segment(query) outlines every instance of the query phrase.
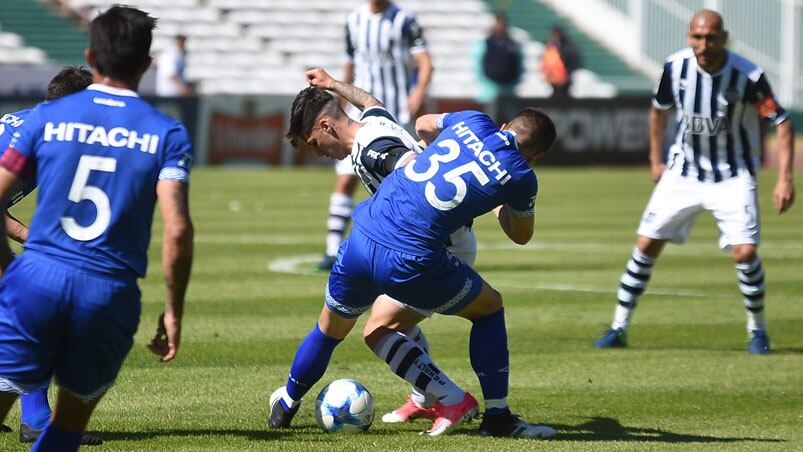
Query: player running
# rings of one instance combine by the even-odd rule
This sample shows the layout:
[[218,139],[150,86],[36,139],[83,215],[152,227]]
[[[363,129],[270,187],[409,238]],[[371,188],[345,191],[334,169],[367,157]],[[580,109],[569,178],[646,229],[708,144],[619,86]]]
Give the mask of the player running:
[[[50,419],[52,413],[47,398],[48,386],[20,396],[21,408],[21,420],[19,432],[20,443],[32,443],[40,436]],[[69,66],[61,70],[49,83],[44,101],[48,102],[82,90],[89,86],[92,82],[92,73],[85,69],[73,66]],[[26,184],[12,195],[6,207],[5,218],[6,234],[8,238],[24,245],[28,237],[28,227],[12,216],[8,210],[32,192],[36,187],[35,182]],[[16,129],[22,126],[27,118],[39,105],[32,108],[4,115],[0,120],[0,149],[6,150]],[[81,441],[81,445],[100,445],[103,441],[99,436],[85,434]]]
[[90,25],[90,46],[86,54],[95,82],[86,90],[39,106],[18,130],[0,161],[0,203],[6,203],[17,184],[39,182],[38,202],[23,255],[15,259],[6,244],[0,251],[0,261],[4,273],[0,287],[0,418],[4,418],[17,395],[45,387],[54,375],[60,387],[52,420],[31,450],[77,450],[93,409],[115,379],[133,341],[140,314],[140,294],[136,279],[145,275],[153,211],[157,197],[164,222],[162,251],[168,301],[150,348],[166,362],[175,358],[179,345],[183,302],[191,268],[193,231],[189,215],[187,194],[192,153],[186,129],[139,98],[135,91],[151,60],[149,52],[155,20],[137,9],[115,6],[95,18]]
[[[283,397],[272,407],[274,424],[286,426],[297,411],[302,396],[323,376],[334,348],[349,334],[358,316],[370,308],[377,296],[383,293],[419,309],[464,317],[472,322],[470,354],[473,369],[479,378],[487,408],[480,430],[482,435],[537,438],[554,436],[553,428],[528,424],[512,414],[507,404],[509,358],[501,296],[469,266],[445,250],[449,234],[478,216],[494,209],[505,232],[515,243],[526,244],[532,236],[537,177],[529,166],[545,154],[555,140],[554,124],[542,111],[531,108],[520,112],[500,130],[487,115],[470,111],[421,117],[416,124],[420,137],[435,141],[403,167],[393,171],[379,187],[375,195],[356,208],[354,232],[341,247],[325,293],[326,302],[317,324],[298,348]],[[380,326],[366,337],[367,344],[400,376],[420,390],[437,396],[432,410],[436,417],[428,434],[437,437],[477,413],[479,405],[472,396],[461,389],[433,364],[427,352],[398,330]],[[306,89],[294,101],[288,138],[292,141],[302,140],[322,155],[334,158],[345,158],[350,150],[337,143],[336,136],[347,132],[330,117],[339,115],[337,103],[331,95],[305,95]]]

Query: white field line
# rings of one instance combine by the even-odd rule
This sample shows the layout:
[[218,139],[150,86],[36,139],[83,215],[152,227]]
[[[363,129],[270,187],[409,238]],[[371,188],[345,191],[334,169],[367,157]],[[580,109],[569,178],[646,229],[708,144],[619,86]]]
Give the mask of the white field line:
[[[267,263],[267,268],[270,272],[289,274],[319,276],[324,274],[312,271],[312,266],[322,258],[319,254],[307,254],[277,258]],[[498,287],[515,289],[540,290],[599,293],[612,295],[616,293],[616,286],[606,287],[579,286],[571,284],[534,283],[530,284],[512,283],[493,283]],[[659,295],[683,297],[698,297],[703,298],[712,296],[701,292],[692,291],[672,290],[652,289],[648,292],[653,295]]]
[[[511,242],[489,242],[479,241],[477,250],[490,251],[502,250],[537,251],[546,250],[569,251],[573,253],[600,254],[628,254],[631,245],[612,244],[600,242],[535,242],[525,245],[517,245]],[[261,245],[291,246],[312,245],[322,245],[322,240],[317,237],[311,237],[307,235],[277,235],[261,234],[237,235],[215,234],[200,234],[195,237],[195,242],[199,244]],[[788,259],[798,259],[803,258],[803,243],[788,241],[765,244],[759,247],[759,255],[766,257]],[[720,250],[713,241],[710,245],[698,245],[668,246],[666,252],[674,255],[689,256],[714,256],[719,255],[728,256],[725,252]]]

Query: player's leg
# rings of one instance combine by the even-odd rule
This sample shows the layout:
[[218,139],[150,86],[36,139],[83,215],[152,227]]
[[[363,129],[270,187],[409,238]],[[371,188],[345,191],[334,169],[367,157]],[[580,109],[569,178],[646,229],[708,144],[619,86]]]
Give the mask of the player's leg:
[[332,269],[325,292],[325,304],[316,324],[297,349],[286,385],[275,390],[269,398],[270,412],[268,424],[271,428],[288,428],[300,406],[302,398],[324,374],[335,348],[350,332],[359,316],[370,308],[371,304],[379,294],[366,271],[363,244],[357,239],[351,239],[344,244]]
[[509,353],[506,328],[501,294],[495,290],[481,278],[481,291],[473,300],[453,314],[467,319],[472,322],[469,347],[471,365],[480,382],[486,407],[479,433],[484,436],[493,436],[537,439],[542,438],[549,438],[555,435],[555,430],[547,426],[530,424],[522,420],[511,412],[507,402],[509,383]]
[[620,285],[617,295],[617,304],[611,325],[595,343],[596,348],[627,347],[627,334],[633,314],[641,297],[647,288],[655,262],[668,241],[682,243],[686,240],[696,217],[703,209],[703,201],[702,184],[695,180],[682,178],[666,173],[656,186],[646,207],[639,226],[637,242],[627,262],[625,270],[620,278]]
[[760,238],[760,222],[757,189],[755,179],[746,175],[740,175],[735,178],[722,182],[711,188],[708,207],[716,220],[720,233],[720,246],[724,249],[730,248],[737,273],[739,287],[746,310],[747,319],[748,351],[754,354],[765,354],[770,352],[770,346],[764,314],[765,275],[762,263],[757,253],[757,249]]
[[21,442],[34,442],[47,425],[51,417],[51,410],[48,401],[48,388],[42,388],[20,396],[21,414],[21,421],[19,434]]
[[327,222],[326,250],[325,257],[317,267],[321,270],[330,270],[335,260],[339,248],[344,238],[350,221],[353,208],[353,194],[358,183],[358,179],[353,171],[350,158],[346,158],[336,163],[335,167],[337,175],[336,183],[333,192],[330,197]]
[[82,443],[85,431],[92,413],[100,400],[100,396],[93,400],[87,400],[78,397],[63,388],[59,388],[56,405],[52,420],[33,445],[30,451],[50,451],[55,450],[64,451],[77,450]]
[[[426,336],[418,324],[420,320],[431,317],[432,311],[423,310],[412,307],[390,297],[383,295],[375,302],[371,312],[371,316],[366,325],[364,336],[368,336],[379,324],[403,333],[414,341],[423,350],[428,354],[430,353],[429,344]],[[432,419],[433,415],[431,408],[437,399],[432,394],[428,394],[412,386],[412,390],[405,403],[382,417],[383,421],[389,423],[403,422],[419,418]],[[450,243],[447,249],[455,256],[470,266],[475,263],[477,252],[477,244],[475,234],[470,226],[463,226],[450,235]],[[402,311],[411,311],[413,315],[406,317]],[[405,317],[410,320],[405,322]]]
[[466,395],[456,384],[433,363],[429,355],[428,344],[424,335],[417,323],[428,316],[419,312],[414,308],[405,306],[390,297],[383,295],[373,305],[371,315],[364,331],[365,342],[377,356],[388,364],[392,371],[412,385],[412,394],[405,404],[382,417],[384,422],[402,422],[418,418],[435,420],[435,414],[432,409],[435,402],[439,401],[446,405],[453,405],[462,402]]

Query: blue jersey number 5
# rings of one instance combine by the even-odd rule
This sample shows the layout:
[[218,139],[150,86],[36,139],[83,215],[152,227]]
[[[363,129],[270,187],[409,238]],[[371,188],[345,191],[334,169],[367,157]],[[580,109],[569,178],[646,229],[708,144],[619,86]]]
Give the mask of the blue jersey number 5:
[[95,239],[104,233],[110,224],[111,216],[110,202],[108,196],[101,188],[87,184],[89,176],[91,171],[116,172],[116,158],[102,157],[84,155],[80,158],[68,196],[69,200],[76,203],[87,200],[93,203],[96,209],[96,217],[94,222],[88,226],[80,226],[73,217],[64,216],[60,218],[61,225],[65,232],[72,238],[79,241],[89,241]]

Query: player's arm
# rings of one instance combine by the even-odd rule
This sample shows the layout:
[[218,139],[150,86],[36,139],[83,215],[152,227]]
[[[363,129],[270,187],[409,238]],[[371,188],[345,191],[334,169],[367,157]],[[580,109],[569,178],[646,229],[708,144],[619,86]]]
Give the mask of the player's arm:
[[790,117],[776,126],[776,131],[778,150],[778,178],[773,195],[774,204],[775,208],[778,213],[783,213],[791,207],[794,201],[795,195],[793,180],[794,156],[794,126]]
[[654,182],[658,182],[665,168],[665,164],[663,160],[663,144],[664,136],[669,114],[668,110],[661,110],[654,107],[650,109],[649,118],[649,137],[650,143],[649,158],[651,170],[651,177]]
[[7,237],[23,245],[28,240],[28,227],[21,222],[6,210],[5,213],[5,226],[6,230],[5,233]]
[[[13,191],[20,181],[16,175],[7,169],[5,165],[0,165],[0,203],[6,206]],[[4,272],[13,259],[14,256],[7,239],[7,229],[5,217],[4,221],[0,222],[0,233],[3,238],[0,242],[0,275]],[[4,210],[4,218],[7,212]]]
[[311,86],[332,91],[352,104],[360,110],[364,110],[371,107],[378,106],[383,107],[383,103],[369,93],[357,87],[335,79],[329,75],[326,71],[320,68],[315,68],[306,72],[307,80]]
[[515,243],[521,245],[527,244],[533,235],[534,229],[534,215],[522,216],[512,209],[507,203],[494,209],[494,213],[497,217],[500,225],[505,234]]
[[674,97],[671,78],[673,62],[669,61],[665,63],[661,77],[653,95],[652,103],[652,107],[649,114],[649,139],[650,145],[649,156],[652,180],[657,183],[660,179],[665,168],[665,164],[663,160],[663,147],[664,135],[669,115],[669,110],[674,106]]
[[430,143],[435,140],[441,131],[439,119],[442,116],[438,114],[428,114],[419,117],[416,121],[415,128],[416,126],[416,133],[420,139],[426,143]]
[[160,180],[155,187],[164,224],[162,243],[162,262],[167,291],[167,299],[164,313],[160,318],[156,336],[149,346],[153,352],[160,355],[163,362],[172,360],[176,355],[180,343],[181,333],[181,325],[185,296],[190,277],[193,255],[193,238],[194,232],[189,213],[188,184],[174,180]]
[[422,29],[418,23],[415,17],[411,16],[406,19],[402,26],[402,35],[417,68],[417,83],[408,97],[408,108],[412,118],[417,117],[421,112],[424,100],[432,77],[433,67],[431,56],[427,48],[427,43]]
[[431,57],[428,51],[421,51],[412,55],[418,69],[418,76],[417,83],[408,97],[408,108],[412,118],[417,117],[421,112],[428,88],[431,82],[433,70],[434,70]]

